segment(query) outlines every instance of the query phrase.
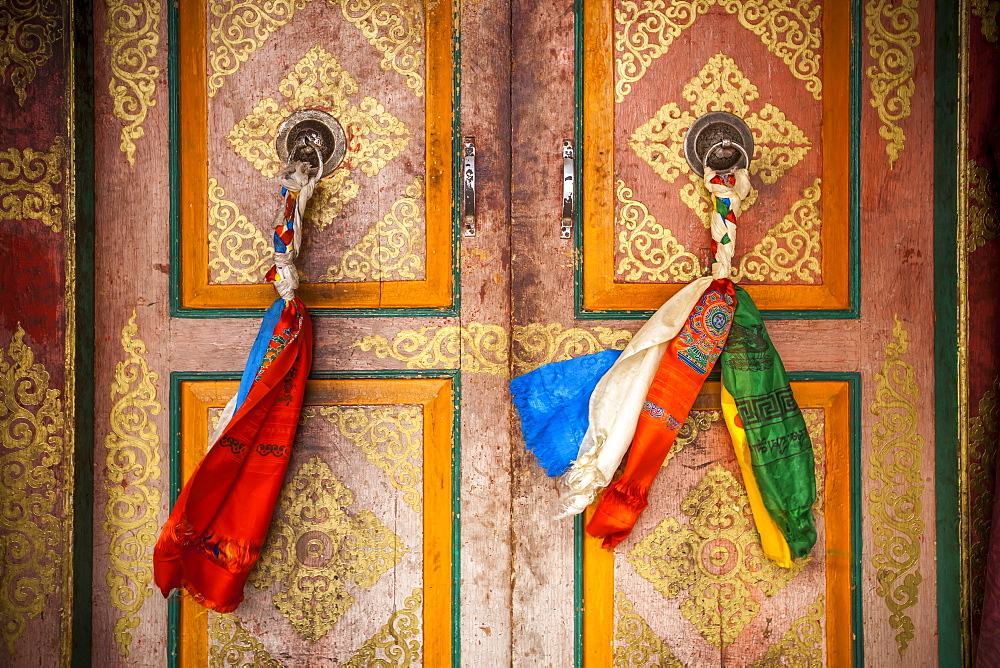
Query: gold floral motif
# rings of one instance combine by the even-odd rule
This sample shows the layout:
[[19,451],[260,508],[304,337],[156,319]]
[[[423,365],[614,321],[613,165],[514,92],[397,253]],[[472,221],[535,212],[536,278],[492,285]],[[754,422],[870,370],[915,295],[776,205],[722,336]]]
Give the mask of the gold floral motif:
[[632,84],[641,80],[654,60],[666,54],[675,39],[715,5],[720,5],[730,14],[736,15],[742,26],[757,35],[768,50],[784,62],[794,77],[805,82],[805,87],[817,100],[821,99],[822,83],[820,77],[821,7],[810,0],[774,0],[764,3],[753,0],[625,0],[615,10],[614,48],[617,54],[615,94],[617,103],[621,103],[632,90]]
[[12,654],[30,619],[38,618],[43,612],[48,598],[61,580],[61,538],[63,530],[61,520],[55,513],[60,484],[55,477],[63,464],[65,419],[59,390],[49,388],[50,376],[42,364],[36,363],[33,351],[24,341],[25,331],[19,324],[6,351],[0,350],[0,491],[0,586],[0,627],[8,652]]
[[901,656],[914,636],[914,622],[904,611],[917,604],[918,590],[922,577],[918,564],[925,525],[921,518],[924,483],[921,467],[924,440],[917,430],[919,393],[913,366],[901,358],[909,349],[908,333],[897,314],[892,334],[894,339],[885,345],[886,358],[879,373],[875,374],[875,398],[869,410],[878,420],[873,426],[868,476],[875,483],[868,496],[875,551],[871,562],[876,571],[876,594],[883,598],[890,613],[889,626],[899,631],[895,637]]
[[17,95],[19,104],[23,106],[27,97],[27,86],[33,81],[38,69],[44,66],[52,56],[54,43],[61,38],[63,30],[60,4],[54,0],[6,0],[0,13],[0,78],[6,79],[9,67],[11,83]]
[[366,96],[356,103],[352,100],[359,90],[358,83],[329,52],[319,45],[309,50],[278,85],[281,102],[272,97],[260,101],[247,116],[238,122],[226,136],[233,149],[267,177],[274,177],[281,167],[274,144],[274,137],[280,123],[296,109],[308,107],[320,107],[328,111],[343,126],[348,138],[345,156],[340,167],[321,181],[306,211],[310,221],[319,231],[331,224],[346,204],[358,195],[359,185],[349,177],[357,169],[369,177],[376,176],[386,164],[405,150],[413,136],[412,132],[374,97]]
[[796,278],[806,283],[813,283],[821,277],[821,264],[816,254],[821,250],[821,216],[818,206],[821,195],[821,180],[817,177],[812,185],[806,188],[801,199],[795,202],[782,220],[765,234],[752,250],[742,256],[737,267],[733,271],[733,281],[743,280],[784,282]]
[[721,465],[715,465],[683,500],[680,510],[689,517],[688,526],[682,526],[673,516],[665,519],[633,548],[627,557],[634,570],[667,599],[677,598],[686,589],[686,597],[680,607],[681,613],[701,634],[707,642],[724,650],[760,612],[760,596],[774,596],[802,571],[803,564],[799,563],[788,569],[780,568],[764,556],[753,521],[746,492],[735,476]]
[[915,89],[913,78],[914,70],[914,50],[920,43],[918,28],[918,0],[868,0],[865,6],[865,25],[868,31],[869,51],[875,62],[866,69],[872,95],[870,103],[877,113],[882,124],[879,128],[879,135],[887,141],[886,150],[890,170],[904,148],[905,133],[898,123],[909,117],[911,110],[910,102]]
[[373,47],[384,55],[380,65],[382,70],[396,72],[405,78],[408,86],[418,98],[423,95],[423,79],[419,71],[424,61],[424,56],[421,46],[424,40],[423,0],[330,0],[331,4],[340,4],[345,19],[357,28]]
[[605,327],[595,327],[590,330],[581,328],[565,328],[561,323],[532,323],[524,326],[514,326],[512,338],[514,375],[521,375],[548,363],[568,360],[576,357],[609,349],[624,349],[633,336],[629,330],[615,330]]
[[803,409],[802,413],[812,445],[814,460],[814,466],[816,485],[816,498],[813,508],[814,513],[821,516],[824,514],[824,492],[826,470],[825,443],[825,416],[822,410],[810,409]]
[[260,641],[249,633],[242,625],[238,617],[234,613],[224,614],[209,612],[209,667],[214,668],[225,668],[231,666],[240,666],[244,668],[281,668],[281,664],[273,658]]
[[64,177],[64,163],[67,154],[66,141],[60,135],[46,152],[27,148],[22,151],[12,148],[0,152],[0,220],[37,220],[56,232],[62,231],[64,214],[62,194],[55,193],[53,186],[62,182]]
[[628,281],[647,279],[651,282],[685,283],[702,275],[701,262],[695,254],[687,251],[670,230],[657,221],[642,202],[633,199],[633,192],[621,178],[616,181],[616,193],[619,206],[615,220],[615,226],[618,231],[618,251],[624,255],[615,270],[616,277]]
[[985,245],[987,240],[995,239],[1000,231],[1000,226],[997,221],[996,206],[1000,200],[996,176],[984,167],[979,167],[974,159],[970,159],[967,166],[968,184],[968,208],[969,228],[967,244],[968,252],[971,253]]
[[632,666],[659,666],[663,668],[683,668],[683,664],[675,657],[665,640],[659,638],[652,630],[644,618],[633,610],[633,605],[622,591],[615,591],[615,599],[617,618],[615,628],[615,640],[620,643],[614,647],[614,668],[628,668]]
[[970,557],[969,570],[971,578],[971,606],[976,616],[981,613],[983,603],[987,557],[992,525],[992,515],[996,474],[995,468],[997,443],[1000,438],[1000,411],[997,406],[1000,393],[1000,376],[994,380],[992,388],[986,391],[978,403],[978,415],[969,421],[968,485],[970,494],[970,511],[968,539]]
[[805,668],[822,668],[824,636],[822,625],[825,615],[825,598],[821,593],[809,607],[806,614],[794,621],[791,627],[778,642],[770,646],[764,656],[758,661],[752,664],[753,668],[769,668],[775,666],[795,666]]
[[340,282],[346,279],[375,280],[413,279],[423,267],[422,242],[421,232],[423,228],[424,219],[421,211],[422,179],[418,177],[405,191],[405,196],[393,203],[388,213],[380,220],[371,226],[362,239],[344,254],[338,265],[331,265],[319,280],[327,282]]
[[709,431],[715,423],[719,422],[723,418],[721,410],[692,410],[681,427],[667,456],[662,464],[662,468],[666,468],[672,459],[686,447],[695,442],[700,434]]
[[110,392],[113,403],[109,420],[111,431],[105,438],[106,456],[106,489],[108,493],[104,529],[109,537],[109,565],[106,580],[111,592],[111,604],[122,612],[113,626],[115,639],[127,659],[133,638],[131,633],[140,623],[138,613],[151,592],[152,572],[151,550],[156,541],[161,491],[150,483],[161,478],[158,426],[150,418],[163,410],[156,391],[158,375],[150,370],[144,356],[147,351],[146,345],[137,335],[136,312],[133,308],[133,314],[122,331],[121,343],[127,358],[117,364]]
[[160,75],[160,68],[152,64],[157,54],[161,6],[159,0],[109,0],[107,7],[107,29],[104,40],[110,49],[109,60],[111,74],[108,86],[113,102],[113,115],[126,124],[121,131],[120,148],[131,166],[135,164],[136,141],[145,135],[143,124],[151,107],[155,106],[156,82]]
[[428,326],[415,330],[404,330],[397,333],[390,342],[386,337],[379,335],[369,335],[351,344],[351,348],[359,348],[363,351],[372,351],[380,359],[390,358],[406,363],[407,368],[429,369],[434,368],[457,369],[472,373],[489,373],[495,375],[506,375],[508,371],[508,337],[506,327],[473,322],[466,326]]
[[312,641],[321,639],[355,602],[354,596],[346,590],[348,585],[369,589],[409,551],[400,538],[369,510],[362,510],[351,516],[346,510],[354,503],[354,493],[335,477],[329,466],[315,455],[301,467],[282,492],[268,538],[249,581],[260,590],[280,581],[280,591],[273,596],[274,604],[301,636]]
[[[743,75],[733,58],[720,53],[710,58],[698,75],[683,86],[682,95],[689,105],[686,110],[673,101],[665,104],[648,120],[637,128],[628,140],[630,147],[665,181],[672,183],[683,173],[692,178],[692,185],[682,188],[681,199],[701,216],[705,226],[709,224],[710,197],[702,184],[698,186],[684,155],[684,136],[695,119],[711,111],[728,111],[744,118],[755,137],[755,148],[749,171],[766,184],[773,184],[805,157],[811,148],[811,141],[783,112],[769,103],[754,105],[758,110],[752,111],[751,104],[760,97],[759,89]],[[742,202],[742,211],[749,210],[756,198],[755,194]]]
[[275,31],[291,22],[296,11],[303,9],[310,0],[209,0],[209,10],[213,18],[209,28],[209,41],[216,47],[208,54],[209,72],[207,83],[209,97],[214,97],[223,84],[226,76],[234,74]]
[[404,607],[394,612],[378,632],[365,642],[354,657],[344,664],[345,668],[370,668],[376,666],[408,667],[421,664],[421,642],[417,637],[421,631],[421,619],[418,614],[422,606],[422,589],[416,588],[404,602]]
[[1000,1],[994,0],[971,0],[970,4],[972,15],[979,17],[981,20],[981,30],[983,35],[988,42],[997,43],[1000,36],[1000,31],[998,31],[998,14],[1000,14]]
[[319,414],[329,422],[337,426],[340,433],[363,452],[367,460],[376,466],[387,475],[393,487],[403,493],[403,499],[416,513],[421,513],[422,481],[422,441],[420,437],[422,426],[422,410],[418,407],[348,407],[335,405],[319,407]]
[[235,203],[226,199],[225,191],[213,176],[208,181],[209,267],[214,270],[213,283],[220,283],[231,278],[240,283],[260,283],[272,263],[271,247],[260,229],[243,215]]

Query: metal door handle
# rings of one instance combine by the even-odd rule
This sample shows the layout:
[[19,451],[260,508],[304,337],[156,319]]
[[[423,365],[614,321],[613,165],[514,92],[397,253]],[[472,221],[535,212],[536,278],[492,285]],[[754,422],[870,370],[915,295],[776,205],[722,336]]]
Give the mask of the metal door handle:
[[463,187],[463,237],[475,237],[477,233],[476,222],[476,177],[475,162],[476,150],[474,137],[464,137]]
[[563,140],[563,200],[562,215],[560,223],[560,238],[567,239],[572,238],[572,232],[574,213],[574,149],[572,140]]

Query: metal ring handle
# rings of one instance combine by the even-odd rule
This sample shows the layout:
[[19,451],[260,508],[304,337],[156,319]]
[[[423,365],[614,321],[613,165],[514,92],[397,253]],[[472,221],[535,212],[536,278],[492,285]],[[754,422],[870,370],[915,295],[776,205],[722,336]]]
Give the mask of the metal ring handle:
[[[711,146],[702,159],[702,164],[704,169],[708,169],[707,162],[713,152],[720,148],[729,148],[736,147],[746,160],[747,168],[750,164],[750,159],[748,153],[740,144],[727,138]],[[723,170],[718,173],[728,173],[737,168],[735,165],[727,170]]]

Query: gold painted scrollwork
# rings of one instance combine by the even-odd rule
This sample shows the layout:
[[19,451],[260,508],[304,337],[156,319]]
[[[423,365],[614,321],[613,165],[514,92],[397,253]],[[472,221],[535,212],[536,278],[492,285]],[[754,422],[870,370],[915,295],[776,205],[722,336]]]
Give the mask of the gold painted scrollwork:
[[338,264],[330,266],[318,280],[328,282],[339,282],[348,279],[375,280],[413,279],[423,267],[422,242],[423,216],[421,210],[422,180],[418,176],[413,183],[407,187],[404,196],[393,203],[388,213],[380,220],[371,226],[362,239],[344,254]]
[[137,335],[136,310],[133,314],[122,331],[121,342],[126,358],[117,364],[110,394],[113,401],[109,419],[111,431],[105,438],[106,456],[106,489],[109,495],[106,504],[104,529],[109,538],[109,565],[106,580],[111,592],[111,604],[121,612],[114,625],[114,638],[127,659],[133,638],[131,633],[140,623],[138,613],[151,592],[152,572],[151,550],[156,541],[162,492],[151,483],[161,478],[158,426],[150,417],[161,413],[162,406],[157,397],[156,385],[158,375],[150,370],[145,359],[146,345]]
[[581,328],[565,328],[561,323],[532,323],[524,326],[517,326],[513,328],[512,340],[514,375],[521,375],[548,363],[568,360],[572,358],[609,349],[624,349],[633,336],[629,330],[615,330],[605,327],[595,327],[590,330]]
[[260,283],[272,263],[271,247],[259,228],[243,215],[235,203],[226,199],[225,191],[213,176],[208,181],[209,267],[216,272],[212,282],[221,282],[234,277],[239,283]]
[[331,4],[339,4],[346,20],[356,27],[375,49],[384,55],[380,65],[383,71],[394,71],[405,78],[408,86],[418,98],[422,96],[424,85],[420,70],[424,60],[424,55],[421,46],[424,40],[423,0],[330,0]]
[[372,351],[380,359],[390,358],[406,363],[407,368],[429,369],[434,368],[459,369],[472,373],[486,373],[505,376],[508,372],[508,337],[506,327],[473,322],[466,326],[428,326],[415,330],[406,330],[398,332],[391,341],[380,335],[369,335],[351,344],[351,348],[359,348],[363,351]]
[[997,444],[1000,439],[1000,405],[997,400],[1000,395],[1000,377],[997,377],[990,389],[985,392],[978,403],[978,415],[969,421],[968,487],[970,494],[969,542],[972,609],[978,614],[982,609],[985,586],[985,577],[989,543],[992,530],[992,516],[995,494]]
[[24,106],[27,96],[27,86],[34,80],[38,69],[44,66],[53,55],[53,44],[62,37],[63,29],[61,11],[62,5],[54,0],[5,0],[0,15],[0,78],[5,79],[9,76],[20,105]]
[[63,182],[67,152],[65,139],[60,135],[46,152],[28,148],[21,151],[15,148],[0,151],[0,220],[37,220],[55,232],[61,232],[64,220],[63,195],[54,191],[54,185]]
[[803,409],[802,413],[812,445],[814,460],[814,466],[816,485],[816,499],[813,506],[813,510],[816,515],[823,515],[824,509],[826,467],[825,462],[825,440],[824,436],[825,426],[825,416],[822,410],[812,409]]
[[904,147],[905,134],[899,123],[909,117],[911,110],[911,99],[915,90],[913,78],[915,70],[915,49],[920,44],[918,6],[918,0],[868,0],[865,6],[865,25],[868,31],[869,51],[875,62],[866,69],[872,96],[869,104],[876,110],[880,120],[879,134],[887,142],[886,149],[891,169]]
[[742,26],[759,37],[766,48],[784,62],[794,77],[804,82],[806,88],[817,100],[821,99],[820,56],[822,37],[820,4],[810,0],[773,0],[763,3],[752,0],[625,0],[615,10],[614,48],[617,55],[615,65],[615,100],[620,104],[632,90],[632,84],[641,80],[654,60],[666,54],[675,39],[695,23],[699,15],[705,14],[714,6],[718,5],[737,17]]
[[321,639],[356,601],[346,587],[369,589],[409,551],[400,538],[368,509],[350,515],[347,510],[354,502],[354,494],[334,474],[326,463],[315,456],[301,466],[282,491],[268,537],[249,580],[258,589],[267,588],[277,581],[281,586],[272,599],[276,608],[302,637],[312,641]]
[[919,587],[923,579],[918,564],[924,535],[924,523],[921,518],[924,483],[921,464],[924,439],[918,432],[917,406],[919,393],[913,365],[902,359],[909,349],[909,336],[897,314],[891,340],[885,347],[886,358],[879,373],[875,374],[875,398],[869,410],[877,419],[872,428],[872,450],[869,457],[868,477],[875,483],[868,496],[875,552],[871,562],[876,571],[876,594],[883,598],[890,613],[888,626],[898,631],[895,637],[901,656],[914,636],[914,623],[905,611],[917,604]]
[[775,666],[800,666],[806,668],[823,668],[823,648],[824,638],[822,625],[825,615],[825,598],[822,594],[817,596],[815,602],[809,606],[807,613],[794,621],[791,627],[778,642],[770,646],[764,656],[758,661],[752,664],[752,668],[769,668]]
[[247,631],[234,613],[220,614],[209,612],[209,645],[208,654],[210,668],[225,668],[231,666],[252,666],[256,668],[281,668],[281,664],[268,652],[261,642]]
[[642,616],[633,611],[633,605],[622,591],[615,591],[615,602],[617,617],[615,628],[615,640],[618,644],[614,647],[614,668],[657,666],[664,668],[683,668],[683,664],[675,657],[667,643],[656,635]]
[[42,364],[36,363],[33,351],[24,341],[25,331],[18,325],[6,350],[0,349],[0,565],[0,630],[9,653],[14,654],[15,645],[25,632],[28,620],[38,618],[44,611],[47,599],[61,581],[63,520],[56,516],[56,504],[61,486],[55,477],[63,464],[65,419],[59,390],[49,387],[50,376]]
[[996,44],[1000,35],[1000,30],[998,30],[998,14],[1000,14],[1000,1],[996,0],[971,0],[970,5],[971,13],[981,19],[981,30],[984,37],[987,41]]
[[673,444],[661,467],[666,468],[672,459],[690,445],[695,442],[700,434],[709,431],[715,423],[719,422],[723,418],[721,410],[693,410],[688,415],[678,432]]
[[687,592],[680,608],[681,614],[695,627],[707,642],[724,650],[760,612],[760,596],[774,596],[802,571],[803,562],[788,569],[780,568],[764,556],[753,521],[746,492],[735,476],[721,465],[715,465],[682,501],[681,510],[689,519],[685,527],[673,517],[666,518],[628,553],[627,559],[638,574],[652,584],[655,590],[670,600]]
[[107,0],[107,30],[105,34],[105,41],[111,51],[108,60],[111,71],[109,83],[109,92],[113,101],[113,114],[125,124],[121,132],[120,148],[131,166],[135,164],[136,141],[145,135],[143,124],[151,107],[155,106],[156,83],[161,69],[152,63],[156,57],[160,39],[159,33],[161,6],[159,0]]
[[366,459],[387,475],[392,486],[403,494],[403,500],[417,513],[422,513],[422,442],[419,436],[422,426],[422,413],[419,407],[348,407],[335,405],[320,407],[318,413],[331,423],[337,426],[341,434],[348,439],[364,453]]
[[997,176],[984,167],[980,167],[974,159],[970,159],[967,166],[969,231],[968,232],[967,249],[969,254],[986,245],[987,240],[995,239],[1000,231],[1000,224],[997,219],[997,204],[1000,200],[1000,191],[997,184]]
[[390,666],[407,667],[421,664],[421,641],[417,637],[421,632],[421,619],[418,612],[422,609],[423,595],[422,589],[416,588],[404,602],[404,607],[394,612],[378,632],[365,642],[354,657],[344,664],[345,668],[370,668],[376,666]]

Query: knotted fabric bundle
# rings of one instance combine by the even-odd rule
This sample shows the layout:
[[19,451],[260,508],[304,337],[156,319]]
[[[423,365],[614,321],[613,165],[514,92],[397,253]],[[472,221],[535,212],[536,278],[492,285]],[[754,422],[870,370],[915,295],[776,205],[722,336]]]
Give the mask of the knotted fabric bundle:
[[207,453],[184,486],[154,548],[154,580],[165,597],[175,588],[183,588],[203,606],[221,613],[233,611],[243,599],[243,587],[263,545],[292,450],[312,358],[312,328],[307,308],[295,295],[299,277],[294,262],[301,246],[303,210],[319,179],[319,173],[312,173],[307,162],[293,162],[279,174],[284,202],[276,217],[274,236],[275,264],[266,279],[274,283],[279,297],[267,311],[247,362],[238,392],[224,408]]

